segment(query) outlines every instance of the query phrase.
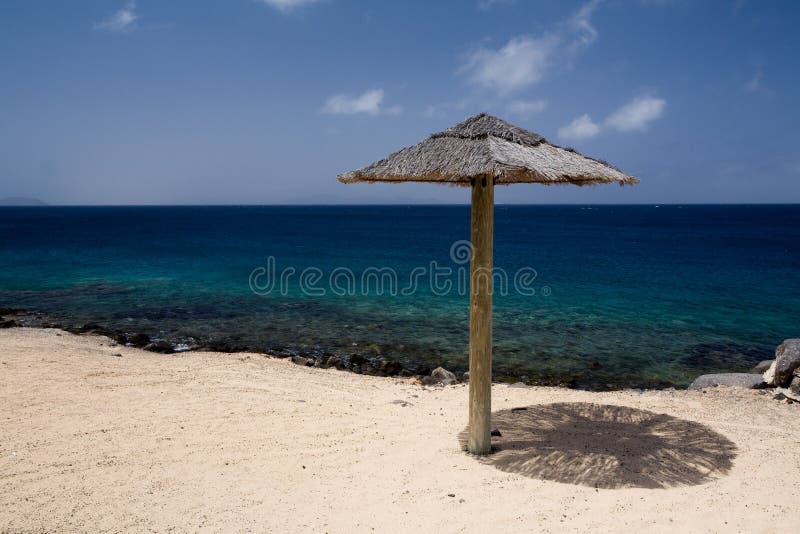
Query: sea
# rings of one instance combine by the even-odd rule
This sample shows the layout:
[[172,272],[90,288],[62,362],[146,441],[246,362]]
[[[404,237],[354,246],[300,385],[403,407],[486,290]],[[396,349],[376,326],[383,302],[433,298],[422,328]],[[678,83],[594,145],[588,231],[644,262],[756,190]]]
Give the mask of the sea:
[[[35,311],[43,322],[75,328],[90,322],[128,334],[142,333],[182,350],[218,342],[257,351],[398,360],[408,369],[423,371],[440,365],[459,374],[468,368],[470,207],[462,205],[349,206],[0,207],[0,306]],[[498,205],[495,210],[494,249],[493,371],[495,379],[591,389],[684,387],[702,373],[746,371],[763,359],[769,359],[784,338],[800,337],[800,205]]]

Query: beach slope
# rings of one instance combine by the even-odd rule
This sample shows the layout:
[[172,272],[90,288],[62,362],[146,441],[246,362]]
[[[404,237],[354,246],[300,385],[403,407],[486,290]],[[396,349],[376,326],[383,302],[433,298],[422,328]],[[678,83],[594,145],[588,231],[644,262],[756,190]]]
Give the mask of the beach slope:
[[[547,429],[534,440],[535,456],[509,461],[479,461],[461,452],[459,438],[467,419],[466,387],[424,388],[407,381],[296,366],[289,361],[253,354],[190,353],[162,355],[120,346],[101,336],[77,336],[55,329],[12,328],[0,331],[0,531],[153,530],[374,532],[603,531],[771,532],[796,529],[800,517],[800,407],[773,400],[770,394],[753,390],[664,391],[595,393],[563,389],[493,386],[494,410],[530,414]],[[586,423],[597,431],[595,439],[586,439]],[[510,443],[515,430],[501,427]],[[642,410],[653,415],[645,421],[639,419]],[[592,417],[613,419],[599,424]]]

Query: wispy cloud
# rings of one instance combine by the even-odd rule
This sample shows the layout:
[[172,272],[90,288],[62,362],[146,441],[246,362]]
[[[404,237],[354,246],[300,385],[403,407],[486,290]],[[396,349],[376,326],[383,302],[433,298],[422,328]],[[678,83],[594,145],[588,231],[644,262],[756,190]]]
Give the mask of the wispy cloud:
[[764,76],[763,71],[759,69],[754,75],[743,84],[742,89],[745,93],[752,94],[760,94],[770,96],[774,94],[772,90],[767,87],[764,83]]
[[595,41],[598,36],[598,32],[591,22],[591,18],[597,8],[604,0],[590,0],[579,9],[568,22],[568,25],[572,27],[573,37],[571,44],[572,48],[578,48],[583,46],[587,46]]
[[284,13],[287,13],[301,7],[319,2],[319,0],[257,0],[262,3],[274,8]]
[[373,89],[356,96],[341,94],[331,96],[325,103],[322,109],[323,113],[338,115],[358,114],[361,113],[375,116],[380,114],[387,115],[398,115],[402,113],[402,108],[399,106],[383,107],[384,91],[381,89]]
[[663,116],[666,106],[666,100],[648,96],[642,96],[633,99],[613,112],[600,124],[595,123],[588,114],[584,114],[565,126],[558,129],[558,137],[567,140],[580,140],[587,139],[597,136],[604,128],[610,128],[621,132],[642,131],[653,121]]
[[600,126],[595,123],[587,113],[577,118],[567,125],[559,128],[557,133],[559,138],[566,140],[573,141],[586,139],[594,137],[600,133]]
[[539,82],[555,63],[568,64],[573,56],[597,39],[599,33],[590,21],[595,10],[605,0],[591,0],[586,3],[566,21],[560,24],[553,32],[537,37],[526,35],[514,37],[498,49],[480,47],[468,55],[460,70],[475,85],[506,95],[529,87]]
[[122,33],[132,31],[136,26],[137,21],[140,17],[136,11],[136,3],[131,1],[112,15],[101,21],[94,24],[94,29],[104,31]]
[[756,93],[762,89],[762,83],[763,73],[759,70],[755,75],[746,82],[743,87],[743,90],[748,93]]
[[478,4],[478,8],[482,10],[489,10],[495,7],[503,5],[510,5],[516,3],[516,0],[479,0]]
[[547,106],[547,101],[540,99],[533,100],[514,100],[509,103],[508,110],[513,114],[527,116],[544,111]]
[[649,123],[661,117],[665,111],[666,105],[666,100],[658,98],[644,96],[635,98],[612,113],[605,121],[606,125],[619,131],[625,132],[645,129]]
[[462,70],[469,73],[469,79],[477,85],[506,94],[531,86],[541,80],[557,45],[557,40],[551,36],[536,39],[528,37],[517,37],[512,39],[505,45],[497,50],[482,48],[472,53]]

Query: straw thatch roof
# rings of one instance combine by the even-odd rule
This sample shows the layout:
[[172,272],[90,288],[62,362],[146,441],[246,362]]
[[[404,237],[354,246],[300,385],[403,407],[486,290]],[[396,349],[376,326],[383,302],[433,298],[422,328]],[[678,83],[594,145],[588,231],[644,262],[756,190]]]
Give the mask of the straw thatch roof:
[[340,175],[338,179],[343,183],[366,182],[400,182],[407,181],[447,183],[451,185],[468,186],[473,178],[493,176],[496,184],[526,183],[591,185],[601,183],[635,184],[639,181],[606,162],[584,156],[571,149],[565,149],[549,143],[542,136],[510,124],[496,117],[483,113],[468,119],[413,146],[405,148],[366,167]]

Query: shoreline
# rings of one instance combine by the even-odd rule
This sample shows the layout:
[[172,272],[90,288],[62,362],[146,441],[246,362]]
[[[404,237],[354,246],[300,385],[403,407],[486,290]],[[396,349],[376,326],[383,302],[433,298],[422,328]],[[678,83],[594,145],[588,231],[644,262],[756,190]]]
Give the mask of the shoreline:
[[[762,390],[734,389],[591,392],[563,388],[492,385],[495,414],[531,414],[545,454],[508,462],[500,452],[481,460],[463,453],[458,439],[467,422],[466,386],[420,387],[409,378],[380,378],[295,365],[289,361],[245,353],[182,352],[167,357],[114,343],[100,336],[75,335],[54,329],[12,328],[0,330],[0,396],[6,432],[0,442],[0,531],[57,530],[258,530],[351,532],[435,530],[448,533],[470,530],[516,531],[534,526],[542,531],[673,531],[712,532],[731,529],[756,533],[791,528],[796,524],[800,465],[795,450],[800,434],[799,406],[776,402]],[[498,419],[497,428],[514,440],[512,423]],[[594,419],[588,428],[580,422],[583,416]],[[725,514],[708,514],[708,509],[725,510]],[[650,423],[634,423],[644,415]]]
[[[59,320],[46,312],[20,308],[0,306],[0,328],[18,326],[36,328],[56,328],[75,334],[91,334],[109,337],[121,345],[143,349],[150,352],[168,354],[187,352],[252,353],[302,362],[311,367],[325,368],[333,367],[359,374],[390,377],[415,377],[420,380],[429,377],[437,364],[416,360],[411,356],[400,358],[386,357],[368,352],[329,350],[319,347],[256,346],[248,343],[238,343],[224,339],[193,337],[178,340],[168,341],[146,333],[107,327],[99,322],[75,323]],[[584,374],[576,375],[570,372],[529,377],[529,368],[518,372],[506,365],[494,371],[492,382],[508,384],[521,383],[529,386],[560,387],[577,390],[598,391],[686,389],[688,384],[677,384],[668,380],[658,379],[643,381],[614,381],[605,376],[594,378],[591,374],[602,367],[597,361],[590,361]],[[447,366],[459,382],[465,381],[466,366]],[[697,377],[711,371],[697,369]],[[718,369],[710,372],[730,372]]]

